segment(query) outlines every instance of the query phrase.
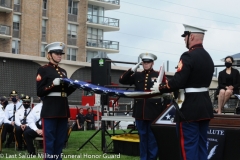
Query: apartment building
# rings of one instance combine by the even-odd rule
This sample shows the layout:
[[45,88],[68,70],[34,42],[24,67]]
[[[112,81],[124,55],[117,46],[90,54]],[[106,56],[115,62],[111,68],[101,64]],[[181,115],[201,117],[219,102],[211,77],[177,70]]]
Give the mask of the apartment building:
[[[119,31],[120,27],[120,20],[113,17],[105,17],[105,12],[108,10],[120,9],[120,0],[0,0],[0,71],[1,79],[0,84],[1,88],[0,92],[0,96],[4,95],[8,96],[11,90],[16,90],[21,93],[29,94],[36,97],[36,83],[35,78],[37,69],[48,62],[44,48],[48,44],[56,41],[60,41],[66,44],[64,56],[60,66],[66,69],[68,73],[68,77],[74,79],[79,79],[87,81],[91,80],[91,58],[97,57],[99,53],[104,54],[115,53],[119,53],[119,42],[115,39],[108,40],[104,39],[104,33],[107,32]],[[115,67],[116,71],[116,81],[123,69]],[[73,100],[79,99],[78,92]]]

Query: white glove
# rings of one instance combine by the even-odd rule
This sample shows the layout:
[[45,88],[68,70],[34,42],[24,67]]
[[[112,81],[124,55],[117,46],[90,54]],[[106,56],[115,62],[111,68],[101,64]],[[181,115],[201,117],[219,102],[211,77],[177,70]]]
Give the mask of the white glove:
[[56,86],[60,85],[60,83],[61,79],[59,78],[55,78],[53,81],[54,86]]
[[159,88],[160,83],[156,82],[154,82],[154,86],[153,84],[152,88],[150,88],[151,92],[154,93],[160,93]]
[[139,62],[139,63],[132,67],[131,70],[131,71],[136,72],[137,69],[142,62]]

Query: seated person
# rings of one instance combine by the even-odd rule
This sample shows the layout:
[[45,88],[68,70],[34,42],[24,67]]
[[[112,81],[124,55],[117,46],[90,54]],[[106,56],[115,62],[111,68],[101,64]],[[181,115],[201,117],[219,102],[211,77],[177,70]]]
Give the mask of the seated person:
[[95,125],[94,116],[98,116],[96,114],[92,113],[92,108],[88,108],[87,110],[88,112],[85,117],[85,121],[87,122],[87,130],[95,130]]
[[1,126],[2,125],[4,120],[5,114],[1,106],[0,104],[0,128]]
[[41,102],[34,107],[30,113],[27,118],[27,122],[29,127],[28,129],[24,131],[23,136],[24,134],[24,139],[27,145],[27,150],[30,155],[36,155],[35,150],[33,143],[33,140],[37,137],[42,137],[42,127],[40,115],[42,108],[42,102]]
[[8,104],[8,101],[6,96],[2,96],[0,99],[0,108],[4,109],[3,110],[3,112]]
[[[31,111],[30,102],[31,100],[29,96],[27,95],[20,98],[22,98],[22,103],[24,107],[23,107],[16,111],[15,118],[15,137],[16,137],[18,149],[17,147],[18,152],[23,150],[22,145],[23,140],[22,135],[24,131],[28,128],[29,128],[27,122],[27,118]],[[24,151],[27,148],[25,144]]]
[[217,92],[218,98],[218,108],[219,109],[215,110],[218,114],[221,114],[221,111],[223,107],[232,95],[240,93],[238,88],[240,83],[240,75],[238,70],[231,67],[233,62],[234,62],[233,57],[229,56],[228,55],[225,59],[225,63],[226,69],[222,70],[224,71],[219,72],[218,81],[218,88]]
[[19,101],[18,98],[18,94],[14,89],[9,95],[12,102],[13,103],[8,104],[5,109],[4,112],[5,112],[4,123],[2,131],[1,139],[2,137],[2,143],[4,143],[6,139],[7,133],[9,133],[9,137],[8,138],[5,145],[5,148],[9,148],[12,141],[14,137],[14,133],[13,132],[15,124],[15,112],[19,109],[20,109],[22,105]]

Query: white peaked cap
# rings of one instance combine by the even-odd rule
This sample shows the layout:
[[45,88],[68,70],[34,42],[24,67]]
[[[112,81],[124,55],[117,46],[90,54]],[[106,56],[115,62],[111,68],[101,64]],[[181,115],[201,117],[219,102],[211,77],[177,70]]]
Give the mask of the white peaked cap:
[[144,61],[153,61],[157,59],[157,56],[151,53],[143,53],[139,55],[139,58],[143,59],[141,60]]
[[186,33],[202,33],[203,34],[208,30],[197,27],[184,24],[182,25],[185,27],[185,31],[183,35],[181,36],[184,37],[189,34]]
[[58,53],[62,51],[63,52],[64,47],[65,49],[65,44],[61,42],[54,42],[49,44],[45,47],[45,51],[47,52],[54,51],[58,51]]

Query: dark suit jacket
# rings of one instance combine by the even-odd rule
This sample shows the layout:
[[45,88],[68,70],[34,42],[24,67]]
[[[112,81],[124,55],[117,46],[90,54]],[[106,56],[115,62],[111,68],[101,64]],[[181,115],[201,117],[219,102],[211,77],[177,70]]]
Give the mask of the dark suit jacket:
[[[239,92],[239,88],[238,88],[240,84],[240,75],[238,70],[233,68],[231,68],[231,72],[233,75],[233,82],[232,86],[234,87],[233,92],[234,94],[238,94]],[[225,70],[219,72],[218,80],[218,84],[217,95],[219,94],[220,89],[225,89],[226,85],[226,69],[223,69]]]

